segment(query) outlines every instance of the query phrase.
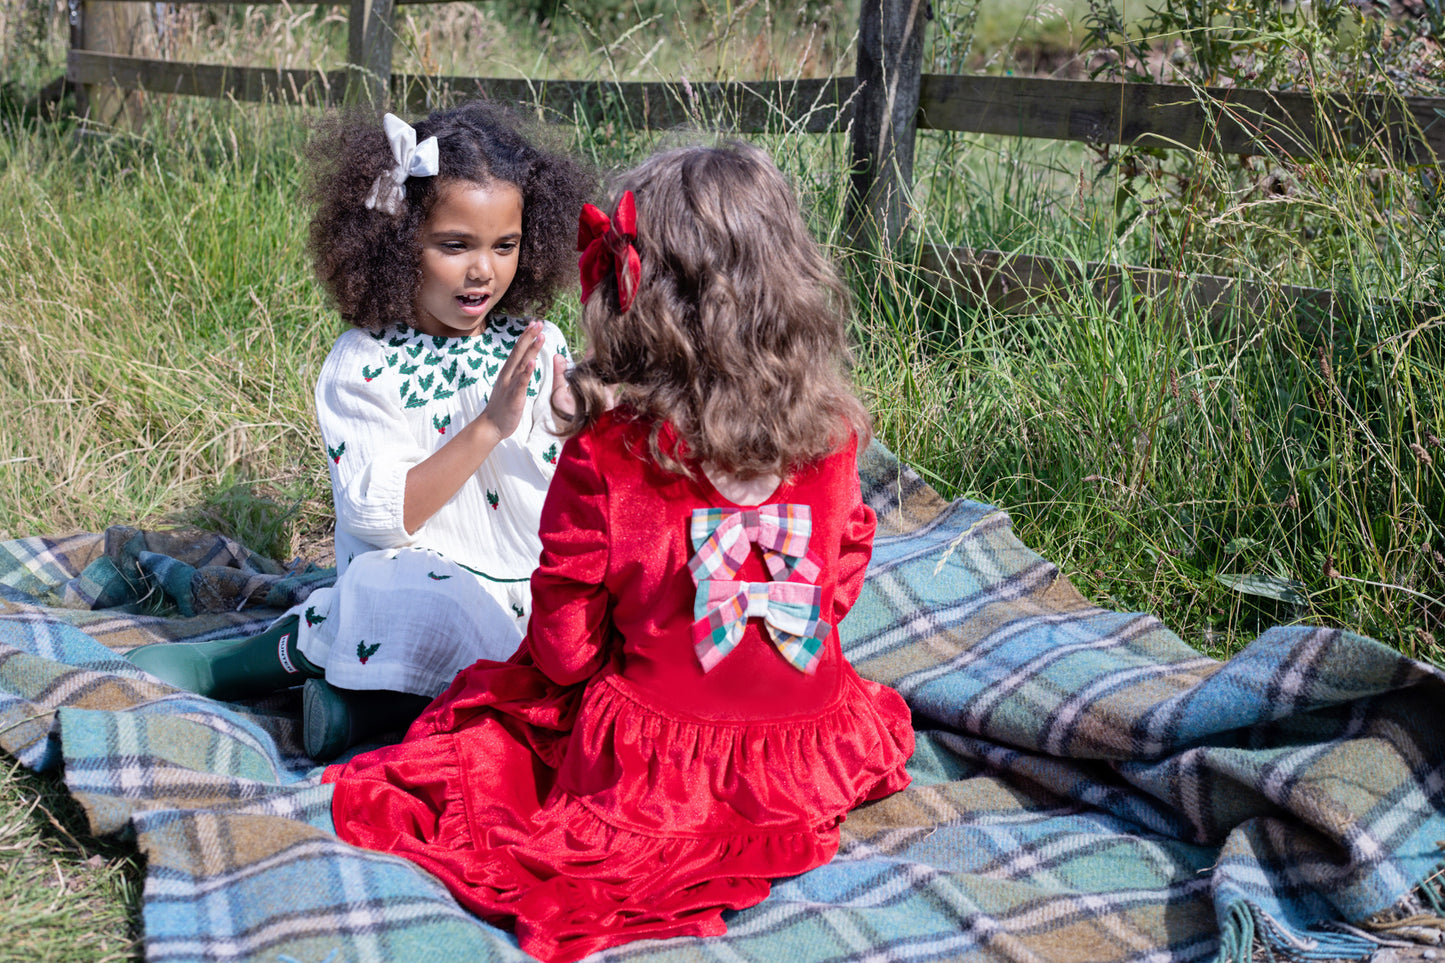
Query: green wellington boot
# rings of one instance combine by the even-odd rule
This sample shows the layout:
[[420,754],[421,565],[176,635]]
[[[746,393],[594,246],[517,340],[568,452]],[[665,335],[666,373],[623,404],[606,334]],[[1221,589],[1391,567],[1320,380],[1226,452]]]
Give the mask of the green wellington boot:
[[352,746],[385,732],[402,730],[414,720],[431,701],[428,697],[385,690],[353,690],[337,688],[318,678],[305,681],[303,689],[303,742],[306,753],[316,761],[330,761]]
[[149,673],[177,687],[223,701],[260,695],[282,688],[294,686],[309,678],[322,676],[323,671],[308,661],[296,647],[298,619],[292,616],[280,621],[261,634],[243,639],[226,639],[200,643],[153,644],[132,651],[126,658]]

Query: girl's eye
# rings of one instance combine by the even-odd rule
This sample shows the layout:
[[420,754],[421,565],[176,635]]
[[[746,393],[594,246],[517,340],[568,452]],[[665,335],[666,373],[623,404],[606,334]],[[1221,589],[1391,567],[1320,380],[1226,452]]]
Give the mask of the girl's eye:
[[512,241],[508,241],[497,245],[496,250],[500,253],[509,253],[517,249],[518,245],[517,242]]

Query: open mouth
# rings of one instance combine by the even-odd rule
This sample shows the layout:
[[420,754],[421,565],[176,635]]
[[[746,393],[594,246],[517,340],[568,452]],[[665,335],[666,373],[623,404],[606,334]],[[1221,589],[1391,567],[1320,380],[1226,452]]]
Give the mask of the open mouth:
[[457,300],[464,306],[469,307],[479,307],[485,303],[489,297],[487,293],[472,295],[461,295],[457,296]]

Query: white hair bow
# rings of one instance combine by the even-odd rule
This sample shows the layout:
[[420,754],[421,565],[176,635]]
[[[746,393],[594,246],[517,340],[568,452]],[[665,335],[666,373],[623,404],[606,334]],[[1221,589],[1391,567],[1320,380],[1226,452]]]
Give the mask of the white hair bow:
[[384,129],[391,146],[396,163],[393,169],[378,176],[364,202],[368,209],[379,209],[391,215],[398,214],[404,196],[403,185],[410,176],[435,176],[439,170],[438,143],[434,135],[417,145],[415,128],[393,114],[386,113],[383,120]]

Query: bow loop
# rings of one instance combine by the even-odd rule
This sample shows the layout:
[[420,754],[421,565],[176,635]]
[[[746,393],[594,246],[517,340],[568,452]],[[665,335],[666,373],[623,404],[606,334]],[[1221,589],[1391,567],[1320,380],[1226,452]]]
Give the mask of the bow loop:
[[580,214],[577,249],[581,254],[579,261],[582,293],[581,300],[585,303],[593,291],[610,270],[616,275],[620,311],[625,313],[633,302],[641,276],[640,258],[634,244],[637,228],[635,198],[631,191],[624,191],[611,218],[594,205],[585,204]]
[[688,564],[695,580],[715,577],[730,578],[735,576],[748,556],[751,545],[756,544],[762,551],[769,570],[775,579],[786,579],[803,565],[803,577],[814,582],[818,575],[817,563],[808,557],[808,546],[811,535],[811,511],[807,504],[763,505],[754,509],[697,509],[692,513],[691,536],[695,554]]
[[432,136],[417,144],[416,129],[394,114],[388,113],[383,118],[384,131],[390,144],[395,163],[391,170],[379,174],[364,202],[366,207],[394,215],[398,213],[404,197],[403,185],[408,178],[434,176],[439,172],[439,149],[436,137]]
[[832,631],[832,626],[820,618],[822,591],[819,586],[802,581],[752,582],[711,578],[698,584],[694,610],[697,617],[693,626],[694,649],[704,672],[709,671],[741,641],[748,618],[760,618],[775,647],[792,665],[807,674],[815,673],[824,643]]

